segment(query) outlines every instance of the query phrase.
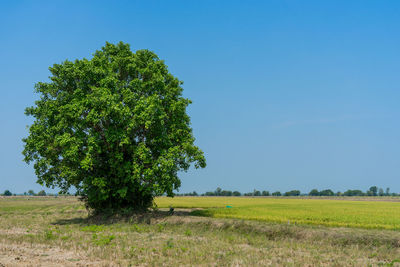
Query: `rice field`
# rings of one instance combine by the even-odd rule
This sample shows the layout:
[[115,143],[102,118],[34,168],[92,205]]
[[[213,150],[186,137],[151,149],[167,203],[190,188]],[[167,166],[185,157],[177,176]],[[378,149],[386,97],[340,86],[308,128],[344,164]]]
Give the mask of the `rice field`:
[[156,200],[158,207],[163,208],[171,207],[178,208],[202,208],[194,212],[195,215],[200,215],[218,218],[231,218],[281,223],[296,224],[319,225],[341,227],[351,227],[371,229],[379,229],[400,230],[400,202],[390,201],[364,201],[329,199],[307,199],[295,198],[291,199],[279,198],[256,198],[234,197],[179,197],[171,198],[161,197]]

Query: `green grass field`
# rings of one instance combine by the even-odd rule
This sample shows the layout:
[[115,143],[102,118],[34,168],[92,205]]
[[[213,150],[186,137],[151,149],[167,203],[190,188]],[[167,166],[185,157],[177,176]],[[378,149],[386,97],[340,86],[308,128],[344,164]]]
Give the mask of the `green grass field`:
[[232,218],[264,221],[282,223],[288,223],[319,225],[342,227],[351,227],[400,230],[400,202],[388,201],[352,201],[329,199],[302,199],[296,198],[292,199],[278,198],[252,198],[218,197],[182,197],[168,198],[164,197],[157,199],[156,203],[160,207],[195,208],[202,208],[205,210],[197,211],[196,214],[220,218]]
[[[400,266],[400,231],[383,229],[363,229],[351,227],[333,227],[325,218],[341,218],[334,221],[340,225],[363,226],[398,229],[394,226],[398,219],[398,203],[377,201],[309,200],[298,199],[193,197],[157,198],[160,210],[142,214],[119,216],[102,216],[90,217],[81,202],[74,197],[0,197],[0,267],[22,266],[188,266]],[[206,213],[209,217],[191,216],[192,207],[203,207],[198,214]],[[300,225],[293,222],[301,222],[301,216],[317,218]],[[173,215],[169,215],[168,208],[171,204],[176,208]],[[242,220],[248,218],[256,220]],[[287,223],[288,218],[293,221]],[[230,204],[232,208],[225,207]]]

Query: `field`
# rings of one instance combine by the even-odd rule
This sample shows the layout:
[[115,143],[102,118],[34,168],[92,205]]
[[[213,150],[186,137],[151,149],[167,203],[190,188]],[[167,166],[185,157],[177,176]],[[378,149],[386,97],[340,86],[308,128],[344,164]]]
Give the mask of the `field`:
[[[157,205],[161,207],[196,208],[205,208],[205,210],[198,211],[197,214],[219,218],[229,218],[246,219],[282,223],[290,223],[319,225],[343,227],[351,227],[368,228],[400,230],[400,204],[399,199],[386,199],[392,201],[376,201],[368,200],[368,198],[360,199],[364,201],[351,201],[332,199],[304,199],[294,198],[290,199],[280,198],[246,198],[224,197],[185,197],[167,198],[166,197],[157,199]],[[385,198],[380,198],[380,200],[385,200]]]
[[[0,199],[0,266],[180,266],[261,266],[265,265],[280,266],[399,266],[400,256],[399,207],[395,199],[374,199],[392,201],[359,201],[306,199],[260,198],[179,197],[172,199],[162,198],[156,199],[159,210],[146,214],[131,216],[89,217],[82,204],[75,197],[10,197]],[[168,209],[172,205],[175,209],[174,215],[170,215]],[[207,215],[208,217],[192,215]]]

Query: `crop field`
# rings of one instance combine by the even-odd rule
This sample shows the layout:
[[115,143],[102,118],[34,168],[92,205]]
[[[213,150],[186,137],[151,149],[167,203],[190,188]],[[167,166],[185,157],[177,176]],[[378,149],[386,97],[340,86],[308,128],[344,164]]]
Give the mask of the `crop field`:
[[[82,203],[74,197],[0,197],[0,266],[182,266],[380,266],[400,266],[400,232],[396,226],[399,219],[397,202],[387,201],[360,201],[269,198],[178,197],[172,199],[158,198],[157,202],[159,209],[145,214],[127,215],[89,216]],[[170,205],[176,209],[172,215],[168,212]]]
[[193,208],[204,208],[194,213],[200,215],[209,216],[217,218],[231,218],[255,220],[282,223],[290,223],[320,225],[342,227],[350,227],[400,230],[400,204],[399,199],[388,199],[389,201],[353,201],[330,199],[307,199],[295,198],[291,199],[279,198],[258,198],[212,197],[182,197],[168,198],[164,197],[157,199],[157,206],[162,207]]

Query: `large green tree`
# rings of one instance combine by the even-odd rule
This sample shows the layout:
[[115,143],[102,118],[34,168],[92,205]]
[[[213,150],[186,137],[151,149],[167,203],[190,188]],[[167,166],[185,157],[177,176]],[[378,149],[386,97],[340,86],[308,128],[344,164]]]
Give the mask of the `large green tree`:
[[135,209],[146,209],[151,205],[154,197],[166,194],[173,197],[173,191],[182,185],[177,172],[187,170],[193,163],[196,168],[205,167],[206,163],[203,153],[194,143],[194,138],[186,110],[191,101],[182,96],[182,82],[169,73],[167,66],[155,53],[147,50],[131,51],[128,44],[121,42],[115,45],[108,42],[101,50],[95,52],[91,60],[86,59],[71,61],[55,64],[49,68],[51,74],[49,82],[40,82],[35,85],[36,92],[40,94],[40,100],[36,101],[35,105],[26,109],[26,114],[34,117],[34,121],[29,130],[29,136],[23,140],[25,144],[23,153],[27,163],[33,162],[39,184],[54,188],[59,187],[62,192],[67,192],[72,185],[84,199],[89,207],[95,210],[130,208]]

